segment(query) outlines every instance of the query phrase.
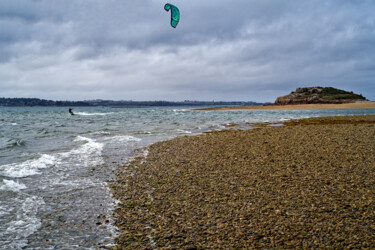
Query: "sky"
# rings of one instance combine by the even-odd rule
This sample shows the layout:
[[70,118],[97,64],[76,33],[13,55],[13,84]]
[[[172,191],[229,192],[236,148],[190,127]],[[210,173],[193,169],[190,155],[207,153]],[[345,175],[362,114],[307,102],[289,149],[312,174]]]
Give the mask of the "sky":
[[285,95],[299,87],[319,86],[334,87],[361,94],[371,100],[375,100],[375,1],[367,0],[169,0],[180,9],[181,18],[176,30],[170,26],[170,13],[164,10],[165,1],[155,0],[0,0],[0,97],[32,97],[55,100],[90,100],[94,99],[127,100],[156,100],[179,101],[187,100],[216,101],[242,101],[273,102],[279,96]]

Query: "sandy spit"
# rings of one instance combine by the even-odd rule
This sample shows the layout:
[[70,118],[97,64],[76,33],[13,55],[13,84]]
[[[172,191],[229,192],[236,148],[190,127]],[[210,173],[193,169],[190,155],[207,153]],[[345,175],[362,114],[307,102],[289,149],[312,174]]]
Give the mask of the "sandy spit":
[[253,109],[375,109],[375,102],[367,101],[363,101],[361,102],[354,103],[336,104],[312,104],[290,105],[280,105],[258,106],[254,106],[232,107],[219,107],[211,108],[193,109],[196,110],[201,110],[205,111],[214,110],[232,110]]
[[147,149],[149,153],[146,158],[138,158],[129,164],[121,167],[112,188],[116,198],[120,200],[116,215],[116,223],[122,234],[117,240],[118,246],[113,249],[147,249],[151,248],[192,249],[274,248],[278,249],[293,248],[302,248],[375,249],[375,116],[353,116],[348,117],[313,118],[289,122],[281,127],[266,127],[243,131],[231,130],[175,139],[154,144]]

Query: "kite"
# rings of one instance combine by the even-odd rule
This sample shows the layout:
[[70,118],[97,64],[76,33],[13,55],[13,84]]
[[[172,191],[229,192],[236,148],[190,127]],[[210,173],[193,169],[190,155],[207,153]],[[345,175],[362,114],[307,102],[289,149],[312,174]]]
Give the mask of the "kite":
[[175,29],[178,23],[180,18],[180,14],[179,9],[175,6],[171,4],[167,3],[166,5],[165,3],[164,9],[168,12],[170,9],[171,11],[171,26]]

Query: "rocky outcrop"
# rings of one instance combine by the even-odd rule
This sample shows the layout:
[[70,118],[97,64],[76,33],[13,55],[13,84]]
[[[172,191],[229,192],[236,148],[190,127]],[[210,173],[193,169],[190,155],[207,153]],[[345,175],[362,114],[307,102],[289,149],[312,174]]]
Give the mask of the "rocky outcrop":
[[283,96],[277,98],[274,104],[277,105],[283,105],[306,104],[332,104],[351,103],[362,100],[366,100],[366,98],[361,95],[330,87],[308,87],[304,88],[297,88],[296,91],[291,92],[289,95]]

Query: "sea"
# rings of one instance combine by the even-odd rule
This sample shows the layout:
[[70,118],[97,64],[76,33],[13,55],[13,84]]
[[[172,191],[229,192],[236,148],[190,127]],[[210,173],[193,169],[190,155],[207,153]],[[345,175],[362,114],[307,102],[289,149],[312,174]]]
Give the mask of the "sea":
[[110,185],[116,174],[116,170],[137,156],[147,154],[147,147],[153,143],[181,136],[189,136],[211,131],[226,129],[227,124],[240,124],[239,129],[250,129],[253,122],[282,122],[290,119],[325,116],[358,115],[375,114],[375,109],[267,110],[195,111],[188,107],[111,108],[107,107],[77,107],[73,109],[74,115],[70,115],[67,107],[0,107],[0,249],[100,249],[113,245],[118,231],[113,222],[113,213],[118,202],[111,195]]

